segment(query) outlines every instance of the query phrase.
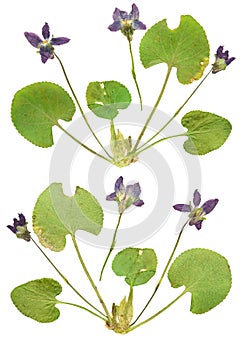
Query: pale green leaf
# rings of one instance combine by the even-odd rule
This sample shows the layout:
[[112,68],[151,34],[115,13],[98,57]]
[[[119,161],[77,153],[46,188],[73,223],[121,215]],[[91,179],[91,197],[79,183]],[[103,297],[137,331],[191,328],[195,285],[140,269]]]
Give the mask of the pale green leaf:
[[187,133],[188,139],[184,143],[184,148],[188,153],[193,154],[203,155],[207,153],[217,149],[223,145],[227,139],[232,129],[232,126],[228,120],[224,118],[214,114],[197,110],[198,111],[192,111],[188,113],[183,117],[181,122],[184,127],[188,129]]
[[166,63],[170,69],[173,67],[177,69],[177,77],[180,83],[187,84],[192,82],[198,79],[202,76],[203,72],[209,61],[209,44],[204,30],[198,22],[194,18],[189,15],[183,15],[178,28],[172,30],[168,28],[167,23],[165,19],[157,23],[147,31],[140,44],[140,54],[141,60],[145,68],[147,68],[160,63]]
[[41,244],[46,247],[54,251],[60,251],[64,249],[66,242],[66,235],[70,234],[74,235],[77,230],[83,230],[96,235],[100,233],[103,223],[103,211],[97,200],[87,191],[77,186],[74,196],[69,197],[64,194],[62,188],[62,184],[58,183],[52,183],[39,197],[35,205],[33,213],[33,228],[38,237]]
[[103,82],[93,82],[89,83],[86,93],[86,98],[89,109],[92,110],[95,115],[99,117],[112,120],[118,115],[120,109],[126,109],[131,102],[131,96],[128,90],[125,86],[120,83],[116,81],[105,81]]
[[112,268],[115,274],[119,276],[125,276],[126,283],[130,285],[135,286],[147,283],[154,275],[156,271],[157,262],[157,258],[155,253],[153,249],[149,249],[133,248],[127,248],[122,251],[118,253],[114,259],[112,264]]
[[53,145],[52,127],[57,124],[59,119],[66,121],[71,121],[75,111],[75,106],[69,94],[61,87],[53,83],[47,82],[40,82],[25,87],[17,92],[13,98],[11,110],[12,120],[16,128],[21,135],[34,144],[41,147],[49,147]]
[[11,294],[11,298],[14,304],[20,312],[26,316],[31,318],[39,322],[46,323],[52,322],[58,319],[60,312],[55,306],[58,302],[55,297],[62,292],[62,288],[60,284],[56,281],[52,279],[47,278],[43,278],[26,283],[19,286],[14,289]]
[[186,287],[186,292],[190,292],[192,294],[191,303],[191,313],[200,314],[209,311],[225,299],[230,290],[232,281],[231,273],[229,265],[226,259],[218,253],[207,249],[195,248],[184,252],[174,261],[168,273],[168,277],[172,287],[177,288],[182,286]]

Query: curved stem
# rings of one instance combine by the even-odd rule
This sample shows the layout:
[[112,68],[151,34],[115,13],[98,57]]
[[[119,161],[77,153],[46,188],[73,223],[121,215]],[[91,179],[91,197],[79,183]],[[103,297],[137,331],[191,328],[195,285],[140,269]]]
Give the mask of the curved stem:
[[110,249],[105,260],[101,270],[100,275],[99,281],[101,281],[103,273],[104,270],[108,260],[115,246],[116,242],[116,237],[119,226],[121,221],[122,216],[122,212],[119,216],[118,220],[114,233]]
[[155,104],[144,126],[137,140],[133,150],[133,154],[136,151],[139,144],[152,118],[155,113],[158,106],[161,100],[165,90],[171,72],[171,68],[168,67],[168,70],[162,87],[161,91]]
[[73,140],[77,143],[82,147],[84,148],[93,154],[113,164],[112,160],[111,160],[100,154],[95,151],[84,144],[76,138],[65,129],[58,123],[55,125],[60,129]]
[[156,317],[158,316],[165,311],[177,301],[184,295],[186,294],[187,290],[185,289],[182,293],[166,306],[156,313],[144,321],[140,323],[139,324],[129,328],[125,333],[128,333],[145,324],[152,320]]
[[57,303],[60,304],[68,305],[80,308],[86,311],[99,318],[106,322],[107,322],[107,319],[101,316],[86,308],[80,305],[68,302],[65,302],[57,300]]
[[100,146],[107,155],[108,157],[112,158],[101,143],[99,139],[98,139],[91,126],[83,110],[75,93],[70,82],[63,64],[58,55],[55,54],[55,51],[54,54],[54,55],[57,59],[60,65],[63,72],[65,78],[73,96],[76,103],[85,122],[88,128]]
[[169,139],[182,136],[186,136],[188,134],[186,133],[182,133],[184,134],[179,134],[166,137],[156,141],[142,149],[138,148],[141,149],[134,154],[137,156],[141,153],[152,147],[157,144],[163,141],[165,141]]
[[157,292],[165,275],[172,260],[177,248],[181,238],[183,232],[189,221],[188,219],[184,225],[183,225],[181,229],[174,247],[172,252],[166,264],[162,274],[154,290],[154,291],[146,304],[138,316],[135,320],[131,325],[131,326],[135,324],[139,319],[142,315],[150,303]]
[[71,237],[78,257],[85,274],[89,281],[101,304],[110,324],[112,323],[112,319],[104,301],[99,292],[85,264],[78,247],[76,239],[74,234],[72,234]]
[[138,151],[150,142],[157,136],[173,121],[183,108],[188,102],[196,92],[203,83],[205,81],[212,71],[212,67],[211,69],[201,81],[189,96],[185,101],[178,109],[170,119],[164,124],[162,128],[158,131],[147,141],[138,148]]
[[[32,241],[39,250],[52,266],[61,277],[68,286],[78,295],[81,299],[95,310],[101,314],[101,315],[105,316],[104,314],[89,302],[79,293],[67,279],[54,264],[51,260],[40,247],[32,237],[31,238]],[[91,312],[91,313],[93,312],[87,309],[87,311]]]
[[140,90],[137,80],[135,69],[134,58],[132,49],[131,40],[128,38],[129,47],[131,60],[132,68],[131,73],[132,71],[132,76],[134,80],[138,94],[140,103],[140,107],[142,111],[143,108],[142,103],[142,99]]

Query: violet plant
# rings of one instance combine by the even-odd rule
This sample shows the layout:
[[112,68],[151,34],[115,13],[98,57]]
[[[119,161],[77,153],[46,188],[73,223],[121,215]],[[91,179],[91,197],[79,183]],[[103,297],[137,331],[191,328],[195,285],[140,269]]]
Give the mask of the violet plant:
[[[165,311],[188,292],[192,294],[191,305],[191,312],[199,314],[209,311],[225,299],[231,287],[231,272],[227,260],[216,252],[203,248],[189,249],[174,259],[175,254],[183,233],[190,226],[195,226],[197,230],[201,230],[205,216],[215,209],[219,199],[209,199],[201,205],[201,196],[197,188],[192,195],[192,202],[185,204],[174,204],[173,209],[189,214],[182,227],[154,290],[138,315],[134,315],[134,288],[147,282],[155,275],[158,261],[155,251],[151,248],[139,248],[127,247],[115,255],[112,261],[112,270],[118,276],[123,276],[129,288],[128,297],[124,296],[122,300],[109,306],[90,273],[80,251],[76,237],[76,231],[81,230],[97,235],[102,231],[104,215],[102,207],[95,197],[85,189],[77,186],[74,195],[70,197],[65,195],[61,183],[53,183],[39,195],[33,211],[32,218],[33,231],[39,243],[34,239],[24,214],[19,214],[8,227],[16,237],[34,245],[42,254],[68,286],[80,297],[82,304],[76,304],[59,300],[57,296],[63,291],[60,283],[50,278],[44,278],[28,282],[17,287],[11,292],[11,298],[17,309],[25,315],[39,322],[51,322],[56,320],[60,314],[57,304],[65,304],[80,308],[103,321],[108,328],[118,333],[126,334],[151,321]],[[125,138],[114,122],[120,111],[125,109],[131,104],[131,95],[127,87],[117,81],[90,82],[87,87],[86,98],[87,106],[96,117],[107,119],[110,132],[110,152],[105,148],[89,121],[73,88],[62,61],[56,53],[55,47],[70,42],[68,38],[51,36],[48,22],[42,28],[42,38],[33,32],[25,32],[25,36],[29,43],[38,50],[43,64],[48,63],[55,58],[61,68],[72,96],[61,87],[51,82],[37,82],[25,87],[16,93],[13,99],[11,110],[12,120],[18,132],[32,143],[40,147],[51,147],[53,143],[52,127],[56,126],[87,151],[118,167],[128,166],[137,161],[141,154],[157,144],[173,137],[187,137],[184,147],[185,152],[195,155],[203,155],[222,147],[231,132],[231,124],[227,119],[211,112],[196,110],[186,113],[181,120],[182,126],[187,129],[184,133],[163,138],[159,136],[180,113],[185,106],[209,77],[226,69],[234,59],[223,46],[219,46],[209,71],[205,74],[205,69],[209,63],[209,44],[204,29],[191,15],[183,15],[178,28],[171,30],[168,26],[166,20],[161,20],[145,32],[140,44],[140,58],[145,69],[161,63],[167,64],[167,70],[161,90],[153,107],[139,135]],[[177,68],[177,76],[179,83],[188,85],[198,80],[198,84],[176,111],[151,138],[143,141],[146,129],[155,117],[155,113],[163,96],[173,68]],[[60,253],[65,247],[67,234],[71,237],[73,246],[86,278],[99,302],[99,307],[77,290],[48,256],[43,248]],[[122,175],[115,182],[114,191],[105,198],[109,201],[115,201],[118,205],[118,219],[111,244],[100,270],[100,280],[105,280],[105,268],[116,245],[116,238],[125,211],[133,205],[139,207],[144,206],[139,182],[124,186]],[[136,30],[146,30],[146,25],[139,20],[139,9],[134,3],[130,13],[116,9],[113,14],[113,23],[107,28],[113,32],[121,31],[128,41],[133,76],[141,108],[144,108],[135,68],[132,43]],[[163,282],[165,275],[173,288],[184,286],[184,290],[175,299],[168,302],[163,308],[144,320],[140,320]],[[98,150],[89,147],[72,135],[59,123],[60,119],[68,122],[72,121],[77,106],[84,122],[99,146]]]

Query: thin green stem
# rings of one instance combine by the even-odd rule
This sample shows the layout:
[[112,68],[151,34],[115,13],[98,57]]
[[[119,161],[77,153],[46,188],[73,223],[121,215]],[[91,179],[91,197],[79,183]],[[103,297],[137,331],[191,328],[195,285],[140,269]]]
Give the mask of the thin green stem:
[[99,280],[101,281],[104,270],[108,260],[115,246],[116,242],[116,237],[119,226],[121,221],[122,216],[122,212],[119,216],[118,220],[114,233],[112,241],[109,252],[108,253],[103,265],[100,273],[100,277]]
[[142,103],[142,98],[139,86],[136,75],[135,69],[134,58],[132,49],[131,40],[128,38],[129,47],[131,60],[132,67],[131,72],[132,72],[132,76],[134,80],[138,94],[140,103],[140,107],[142,111],[143,108]]
[[88,128],[100,146],[107,155],[108,157],[112,158],[101,143],[100,141],[94,132],[83,110],[75,93],[70,82],[63,64],[59,56],[54,53],[54,55],[57,59],[60,65],[63,72],[65,78],[73,96],[76,103],[85,122]]
[[112,160],[107,158],[104,156],[98,153],[84,144],[71,134],[58,123],[55,125],[60,129],[73,140],[80,145],[80,146],[84,148],[93,154],[113,164]]
[[[46,254],[40,247],[32,237],[31,238],[32,241],[39,250],[51,265],[61,277],[64,281],[79,297],[86,303],[99,313],[104,316],[106,316],[105,315],[88,301],[78,292],[75,288],[67,279],[60,271]],[[88,310],[88,311],[92,313],[92,311]]]
[[108,319],[109,324],[113,323],[112,322],[112,319],[104,301],[99,292],[97,287],[94,282],[85,264],[78,247],[76,239],[74,234],[72,234],[71,237],[78,257],[85,274],[89,281],[101,304],[106,315]]
[[133,154],[136,151],[141,140],[150,122],[156,111],[161,100],[167,85],[171,71],[171,68],[168,67],[168,69],[163,85],[157,100],[148,118],[147,119],[145,124],[140,134],[139,135],[133,150]]
[[166,137],[156,141],[149,145],[144,148],[141,149],[134,154],[137,156],[141,153],[152,147],[157,144],[163,141],[165,141],[169,139],[182,136],[186,136],[188,134],[186,133],[182,133],[184,134],[179,134]]
[[142,315],[152,300],[157,292],[166,273],[171,262],[173,258],[179,243],[183,232],[189,221],[188,219],[185,224],[182,227],[180,231],[176,242],[172,252],[166,264],[162,274],[154,290],[154,291],[146,304],[138,316],[135,320],[131,325],[131,326],[135,324],[139,319]]
[[144,321],[132,327],[131,325],[130,328],[124,333],[128,333],[145,324],[152,320],[168,309],[170,307],[183,296],[186,294],[187,290],[185,289],[182,293],[166,306],[156,313]]
[[57,303],[60,304],[68,305],[83,309],[84,310],[101,319],[106,322],[107,322],[107,319],[101,316],[86,308],[80,305],[68,302],[59,301],[58,299]]
[[139,150],[149,143],[150,142],[164,130],[177,116],[184,107],[196,92],[204,82],[210,74],[212,72],[212,68],[201,81],[189,96],[185,101],[177,110],[171,118],[164,124],[162,128],[158,131],[147,141],[141,145],[138,149]]

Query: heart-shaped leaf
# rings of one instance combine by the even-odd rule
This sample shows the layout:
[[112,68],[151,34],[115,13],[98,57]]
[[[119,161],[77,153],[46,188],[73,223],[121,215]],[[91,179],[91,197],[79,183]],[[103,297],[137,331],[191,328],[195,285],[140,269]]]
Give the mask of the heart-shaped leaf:
[[95,115],[99,117],[112,120],[119,114],[118,110],[127,108],[131,102],[131,96],[128,90],[125,86],[120,83],[116,81],[105,81],[103,82],[93,82],[89,83],[86,93],[86,98],[89,109],[92,110]]
[[188,113],[183,117],[181,122],[184,127],[188,129],[186,135],[189,137],[187,141],[184,142],[184,148],[188,153],[193,154],[203,155],[207,153],[217,149],[223,145],[227,139],[232,129],[232,126],[228,120],[224,118],[214,114],[197,110],[198,111],[192,111]]
[[203,72],[209,61],[209,44],[204,30],[198,22],[192,17],[188,15],[183,15],[181,19],[179,27],[173,30],[169,29],[165,19],[156,24],[147,31],[140,44],[140,55],[143,66],[147,68],[160,63],[166,63],[170,68],[174,67],[177,68],[177,77],[180,83],[187,84],[192,82],[198,79],[202,76]]
[[66,121],[71,121],[75,111],[75,106],[69,94],[61,87],[53,83],[47,82],[40,82],[25,87],[16,93],[12,102],[11,115],[12,113],[12,120],[16,128],[21,135],[34,144],[41,147],[49,147],[53,145],[52,127],[57,124],[59,119]]
[[64,194],[62,188],[62,184],[58,183],[52,183],[39,197],[35,205],[33,213],[33,228],[38,237],[41,244],[46,247],[54,251],[60,251],[64,249],[66,242],[66,235],[70,234],[74,235],[77,230],[83,230],[96,235],[100,233],[103,223],[103,211],[97,200],[87,191],[77,186],[73,197],[69,197]]
[[52,279],[47,278],[43,278],[26,283],[19,286],[14,289],[11,294],[11,298],[14,304],[20,312],[26,316],[31,318],[39,322],[46,323],[52,322],[58,319],[60,312],[55,306],[58,302],[55,297],[62,292],[62,288],[60,284],[56,281]]
[[191,301],[191,313],[200,314],[209,311],[225,299],[230,290],[232,281],[231,273],[229,265],[226,259],[216,252],[206,249],[195,248],[184,252],[174,261],[168,273],[168,277],[172,287],[177,288],[183,286],[187,287],[186,288],[185,292],[191,292],[192,296]]
[[127,248],[122,251],[118,253],[114,259],[112,264],[112,268],[115,274],[119,276],[125,276],[126,283],[130,285],[135,286],[147,283],[154,275],[156,271],[157,262],[157,258],[155,253],[153,249]]

